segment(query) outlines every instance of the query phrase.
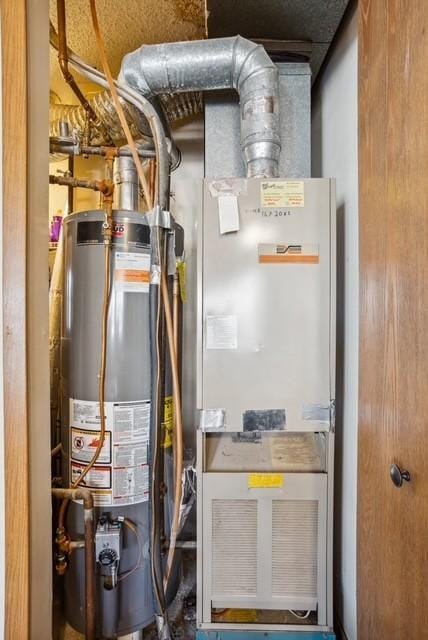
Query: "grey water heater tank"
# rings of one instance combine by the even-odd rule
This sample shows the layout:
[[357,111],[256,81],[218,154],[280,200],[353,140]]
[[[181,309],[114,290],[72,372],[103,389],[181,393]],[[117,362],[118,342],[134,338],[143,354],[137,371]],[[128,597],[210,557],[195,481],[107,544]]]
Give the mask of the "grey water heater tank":
[[[117,587],[107,590],[102,576],[97,577],[98,633],[107,638],[123,635],[143,628],[154,619],[148,539],[149,505],[150,340],[149,331],[150,242],[150,228],[146,216],[140,213],[122,210],[114,212],[113,246],[111,252],[111,294],[108,323],[107,358],[105,396],[106,435],[105,442],[97,463],[81,483],[93,491],[96,507],[96,521],[105,513],[110,522],[123,518],[129,519],[138,529],[140,542],[132,528],[120,524],[120,557]],[[62,440],[64,447],[63,472],[67,483],[72,484],[92,458],[99,438],[100,416],[98,399],[101,350],[101,327],[104,286],[104,250],[102,230],[105,214],[101,211],[89,211],[70,215],[65,221],[65,273],[62,336]],[[65,617],[74,628],[83,633],[85,620],[84,553],[78,550],[73,553],[65,579]],[[67,529],[72,539],[83,537],[84,530],[81,504],[71,503],[68,510]],[[176,236],[181,238],[182,230],[176,227]]]

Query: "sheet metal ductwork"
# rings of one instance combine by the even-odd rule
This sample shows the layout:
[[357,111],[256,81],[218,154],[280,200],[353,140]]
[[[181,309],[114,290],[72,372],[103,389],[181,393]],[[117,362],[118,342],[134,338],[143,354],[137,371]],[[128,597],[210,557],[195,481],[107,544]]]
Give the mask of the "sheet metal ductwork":
[[280,152],[278,71],[263,47],[241,37],[237,36],[232,38],[225,38],[144,46],[124,57],[119,79],[149,99],[157,95],[209,90],[235,89],[240,95],[241,126],[241,142],[248,177],[278,177],[278,165]]

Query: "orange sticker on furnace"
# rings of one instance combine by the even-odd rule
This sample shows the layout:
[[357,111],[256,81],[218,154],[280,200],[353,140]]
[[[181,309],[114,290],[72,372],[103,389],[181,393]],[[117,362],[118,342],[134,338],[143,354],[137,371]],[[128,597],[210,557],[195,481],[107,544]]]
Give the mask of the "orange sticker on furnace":
[[319,264],[319,252],[318,245],[310,244],[287,243],[281,244],[260,244],[258,247],[258,259],[260,264]]

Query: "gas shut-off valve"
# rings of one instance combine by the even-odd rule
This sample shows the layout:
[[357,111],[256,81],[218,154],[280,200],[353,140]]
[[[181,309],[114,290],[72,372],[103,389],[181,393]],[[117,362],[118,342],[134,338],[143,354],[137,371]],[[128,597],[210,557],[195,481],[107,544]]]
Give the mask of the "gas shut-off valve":
[[104,588],[110,590],[115,588],[117,584],[122,542],[122,527],[124,519],[122,515],[112,521],[108,514],[104,512],[98,521],[96,530],[95,543],[95,547],[96,559],[100,570],[100,574],[104,577]]

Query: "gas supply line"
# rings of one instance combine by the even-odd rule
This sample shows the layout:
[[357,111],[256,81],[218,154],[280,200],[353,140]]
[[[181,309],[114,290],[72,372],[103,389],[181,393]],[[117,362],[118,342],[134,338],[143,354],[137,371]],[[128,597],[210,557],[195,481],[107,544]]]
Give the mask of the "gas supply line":
[[[54,176],[56,184],[66,184],[70,186],[76,186],[72,183],[77,182],[80,187],[84,182],[87,189],[91,188],[101,192],[103,196],[103,206],[105,213],[105,220],[103,224],[104,252],[105,257],[104,262],[105,269],[102,317],[101,360],[99,378],[100,433],[99,441],[93,456],[80,475],[73,483],[73,488],[78,487],[96,463],[104,445],[106,428],[104,411],[107,346],[108,315],[111,289],[111,271],[110,267],[111,259],[113,216],[112,208],[114,191],[113,172],[113,162],[116,155],[116,149],[112,147],[106,155],[105,163],[106,171],[106,178],[101,181],[84,181],[62,176],[58,177]],[[61,504],[58,521],[58,529],[65,529],[65,517],[69,499],[65,498]]]
[[[85,537],[84,541],[85,557],[85,587],[86,609],[85,634],[86,640],[95,640],[96,612],[96,593],[95,570],[95,534],[94,503],[92,494],[90,490],[82,488],[52,488],[51,491],[53,497],[67,501],[72,500],[82,500],[83,502]],[[65,572],[67,565],[66,555],[69,555],[73,549],[82,548],[82,541],[71,541],[67,535],[65,529],[58,527],[55,540],[58,548],[58,553],[57,570],[60,575]]]

